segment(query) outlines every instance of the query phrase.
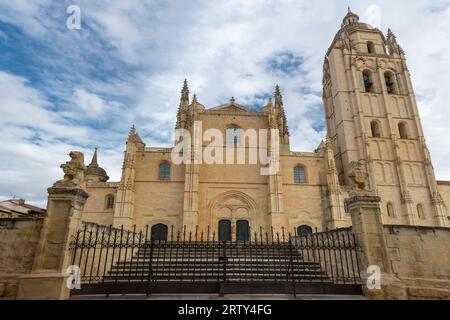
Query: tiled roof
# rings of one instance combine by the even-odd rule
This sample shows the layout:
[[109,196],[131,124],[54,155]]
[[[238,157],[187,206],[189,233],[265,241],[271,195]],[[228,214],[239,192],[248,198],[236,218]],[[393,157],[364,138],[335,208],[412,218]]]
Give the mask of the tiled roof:
[[20,199],[8,199],[10,200],[1,201],[0,204],[0,210],[1,212],[13,215],[28,215],[45,214],[46,210],[39,207],[28,204],[26,204],[24,200]]

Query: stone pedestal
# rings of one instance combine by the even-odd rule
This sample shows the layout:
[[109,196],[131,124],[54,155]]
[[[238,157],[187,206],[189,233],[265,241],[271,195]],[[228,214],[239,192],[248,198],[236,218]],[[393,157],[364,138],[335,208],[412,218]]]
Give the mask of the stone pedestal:
[[[406,298],[404,289],[401,286],[401,282],[392,272],[385,239],[383,232],[383,226],[381,218],[380,201],[380,197],[368,191],[361,190],[351,192],[346,202],[351,215],[352,223],[352,231],[355,236],[356,242],[359,247],[358,252],[358,256],[363,284],[363,291],[365,296],[371,299],[402,299]],[[381,289],[369,289],[367,285],[367,279],[372,275],[367,273],[369,266],[375,266],[379,268],[381,278]]]
[[67,268],[71,264],[70,258],[69,245],[73,235],[81,226],[82,210],[88,196],[86,191],[80,187],[75,186],[71,187],[53,187],[48,189],[48,195],[47,216],[45,219],[33,266],[32,273],[21,278],[17,299],[69,299],[69,290],[66,283],[69,276],[66,272]]

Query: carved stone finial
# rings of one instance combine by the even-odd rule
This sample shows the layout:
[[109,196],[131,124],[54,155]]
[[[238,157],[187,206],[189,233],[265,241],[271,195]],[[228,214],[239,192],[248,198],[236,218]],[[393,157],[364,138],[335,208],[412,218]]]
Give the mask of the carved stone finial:
[[274,96],[275,100],[275,106],[278,107],[282,106],[283,104],[281,92],[279,85],[277,84],[275,88],[275,92]]
[[183,86],[181,91],[181,95],[180,102],[177,114],[177,118],[176,127],[178,129],[182,128],[186,128],[187,122],[187,110],[190,103],[189,100],[189,93],[188,82],[186,78],[183,83]]
[[394,34],[390,28],[389,27],[386,39],[386,41],[388,49],[390,55],[394,55],[395,54],[400,55],[404,54],[404,51],[399,44],[398,44],[396,35]]
[[189,101],[189,93],[188,82],[186,78],[183,83],[183,87],[181,93],[181,101]]
[[129,142],[133,142],[135,141],[136,133],[136,129],[134,123],[130,129],[129,134],[127,141]]
[[364,161],[360,160],[361,161],[354,161],[349,164],[349,171],[348,175],[352,181],[353,183],[352,188],[360,191],[367,190],[367,172],[365,166]]
[[77,151],[71,151],[69,154],[71,160],[60,166],[63,170],[64,174],[64,179],[57,181],[52,187],[77,187],[84,188],[85,186],[84,172],[85,168],[84,161],[84,153]]

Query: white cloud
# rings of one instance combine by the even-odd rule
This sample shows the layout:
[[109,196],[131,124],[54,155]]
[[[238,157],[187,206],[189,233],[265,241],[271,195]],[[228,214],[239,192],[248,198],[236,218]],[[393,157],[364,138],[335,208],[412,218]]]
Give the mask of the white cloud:
[[[25,198],[31,202],[41,205],[45,204],[46,189],[55,181],[61,178],[62,174],[58,166],[68,160],[67,154],[71,150],[80,150],[90,154],[92,150],[87,150],[85,146],[91,143],[98,143],[98,139],[102,139],[101,135],[97,135],[91,128],[75,125],[59,113],[51,110],[51,103],[24,78],[0,71],[0,122],[2,143],[0,145],[0,174],[2,178],[0,182],[0,198],[8,198],[15,196]],[[107,149],[102,151],[106,159],[104,163],[111,176],[116,179],[120,178],[120,173],[116,163],[121,163],[122,152]],[[114,167],[109,160],[114,160]]]
[[13,24],[20,24],[23,30],[27,33],[36,36],[41,36],[46,33],[47,30],[46,23],[48,23],[45,19],[41,19],[42,9],[51,5],[51,0],[35,0],[31,1],[27,0],[20,0],[10,1],[4,0],[6,1],[0,1],[0,21],[4,21]]
[[96,95],[88,92],[86,90],[82,89],[76,89],[74,95],[75,103],[81,108],[85,111],[86,111],[92,114],[92,116],[97,116],[102,114],[104,110],[104,101]]

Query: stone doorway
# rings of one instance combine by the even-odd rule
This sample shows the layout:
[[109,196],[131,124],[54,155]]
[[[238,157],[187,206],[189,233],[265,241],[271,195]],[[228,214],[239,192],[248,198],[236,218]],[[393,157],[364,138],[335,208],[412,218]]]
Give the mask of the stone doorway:
[[[248,220],[239,220],[235,222],[235,227],[233,222],[229,220],[220,220],[219,222],[218,229],[219,241],[231,241],[232,239],[243,242],[249,241],[250,237],[250,226]],[[232,230],[236,230],[234,235]]]
[[247,241],[250,237],[250,230],[251,226],[256,226],[255,221],[255,214],[257,213],[255,201],[245,193],[237,191],[228,191],[214,198],[210,203],[210,209],[211,211],[209,224],[215,228],[219,239],[223,239],[226,241]]

